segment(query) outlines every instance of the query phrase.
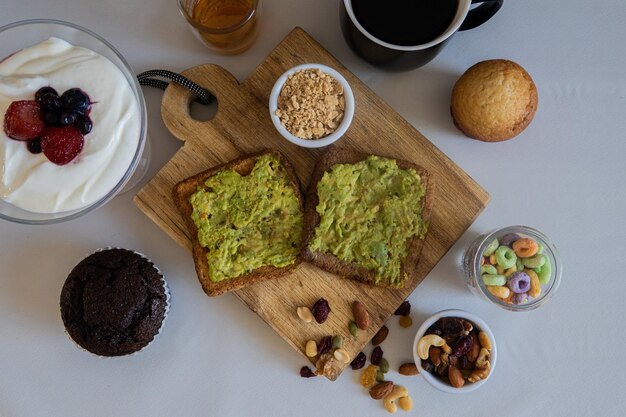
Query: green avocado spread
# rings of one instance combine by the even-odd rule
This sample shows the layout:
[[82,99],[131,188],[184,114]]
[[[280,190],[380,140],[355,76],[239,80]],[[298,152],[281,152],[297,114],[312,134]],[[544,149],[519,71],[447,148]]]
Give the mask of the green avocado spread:
[[406,274],[400,274],[401,264],[408,254],[407,240],[416,236],[423,240],[428,227],[421,217],[424,196],[426,191],[420,177],[414,169],[399,169],[395,160],[373,156],[354,164],[337,164],[325,173],[317,185],[317,193],[320,201],[315,210],[321,217],[310,246],[312,250],[333,254],[343,261],[359,265],[375,272],[376,284],[385,284],[398,288],[403,288]]
[[262,266],[283,267],[294,263],[299,252],[302,237],[303,215],[300,203],[289,177],[282,166],[278,157],[270,154],[258,157],[254,167],[250,174],[243,176],[232,169],[223,170],[208,179],[189,199],[193,209],[191,216],[198,230],[198,238],[201,245],[206,248],[210,279],[215,282],[240,276]]

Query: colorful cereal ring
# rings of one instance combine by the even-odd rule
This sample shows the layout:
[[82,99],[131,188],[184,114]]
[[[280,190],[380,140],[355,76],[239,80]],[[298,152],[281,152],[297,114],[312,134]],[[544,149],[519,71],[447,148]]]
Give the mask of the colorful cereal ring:
[[523,271],[525,272],[530,276],[531,280],[530,284],[531,284],[530,290],[528,292],[529,296],[533,298],[538,298],[541,294],[541,285],[537,274],[532,270],[527,270],[529,269]]
[[531,269],[543,266],[545,262],[546,257],[545,256],[540,254],[537,254],[532,257],[528,258],[523,258],[522,261],[524,267]]
[[483,253],[483,256],[489,256],[494,253],[499,246],[499,243],[497,238],[496,238],[488,245]]
[[549,283],[551,276],[552,271],[550,259],[547,257],[545,257],[546,260],[539,273],[538,274],[539,280],[542,285],[545,285]]
[[506,277],[502,275],[490,274],[486,274],[482,275],[483,282],[488,286],[501,286],[505,285],[507,281]]
[[484,274],[496,275],[497,273],[496,267],[492,265],[485,265],[481,266],[481,275]]
[[514,250],[506,246],[499,246],[495,253],[496,257],[496,261],[498,265],[505,269],[508,269],[512,267],[516,264],[517,257]]
[[522,271],[524,269],[524,265],[521,258],[517,258],[516,263],[516,267],[518,271]]
[[506,299],[511,293],[509,289],[509,288],[502,286],[487,286],[487,290],[494,296],[499,298]]
[[516,255],[522,258],[533,257],[537,252],[538,248],[538,244],[533,239],[529,238],[521,238],[513,243],[512,247]]

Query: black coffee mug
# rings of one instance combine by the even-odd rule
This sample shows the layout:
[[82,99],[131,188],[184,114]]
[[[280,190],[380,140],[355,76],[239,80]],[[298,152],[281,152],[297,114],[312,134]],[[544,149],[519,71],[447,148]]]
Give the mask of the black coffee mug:
[[[433,60],[456,32],[472,29],[483,24],[493,16],[501,7],[504,0],[458,0],[456,13],[451,23],[446,30],[433,40],[423,44],[407,46],[395,45],[381,40],[370,33],[360,24],[355,15],[352,5],[352,0],[344,0],[341,9],[341,23],[343,35],[351,48],[356,54],[372,64],[388,70],[399,71],[414,69],[424,65]],[[482,3],[481,5],[470,10],[470,6],[474,3]]]

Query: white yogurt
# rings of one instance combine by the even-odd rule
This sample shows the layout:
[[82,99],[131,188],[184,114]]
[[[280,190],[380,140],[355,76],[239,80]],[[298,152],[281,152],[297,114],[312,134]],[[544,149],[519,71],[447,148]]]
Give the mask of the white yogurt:
[[36,45],[20,50],[0,63],[0,116],[2,120],[11,102],[19,100],[33,100],[37,90],[45,86],[51,86],[61,94],[69,88],[79,88],[86,92],[93,103],[90,114],[93,124],[93,130],[86,135],[82,152],[68,165],[59,166],[49,161],[43,153],[35,154],[29,152],[24,142],[11,139],[0,128],[0,197],[13,205],[32,212],[45,213],[55,213],[83,208],[100,200],[118,184],[130,166],[137,149],[141,127],[139,106],[133,91],[124,75],[110,60],[91,50],[75,46],[57,38],[51,38]]

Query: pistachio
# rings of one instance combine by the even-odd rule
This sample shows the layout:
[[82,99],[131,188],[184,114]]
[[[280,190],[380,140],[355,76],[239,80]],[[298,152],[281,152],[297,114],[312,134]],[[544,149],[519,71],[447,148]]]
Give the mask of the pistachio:
[[338,349],[342,347],[343,341],[343,337],[340,335],[335,335],[332,339],[332,349]]
[[359,330],[357,325],[354,321],[350,321],[349,326],[349,330],[353,337],[358,337],[359,333]]
[[389,370],[389,363],[386,358],[382,358],[379,366],[379,370],[384,373],[387,373]]

